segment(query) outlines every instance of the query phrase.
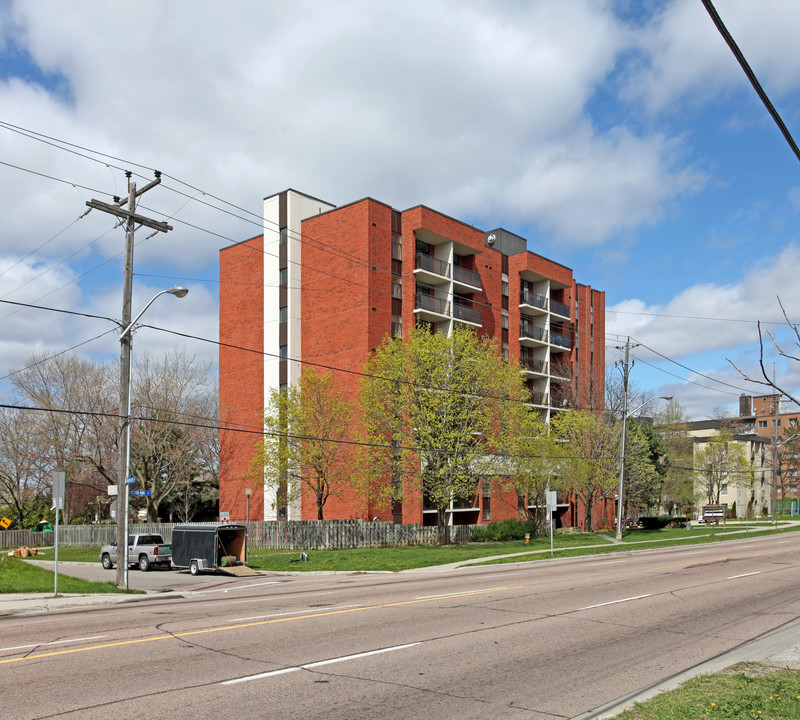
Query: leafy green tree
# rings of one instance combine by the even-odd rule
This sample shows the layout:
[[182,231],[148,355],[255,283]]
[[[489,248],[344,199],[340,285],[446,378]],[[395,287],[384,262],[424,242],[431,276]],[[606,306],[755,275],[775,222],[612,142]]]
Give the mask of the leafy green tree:
[[661,506],[663,480],[666,474],[668,460],[666,456],[667,450],[662,438],[649,423],[644,423],[629,417],[626,435],[625,502],[626,508],[624,514],[629,515],[635,512],[649,512]]
[[743,444],[734,440],[732,433],[724,428],[719,435],[711,437],[704,447],[695,453],[694,464],[695,471],[701,484],[701,496],[710,504],[720,504],[720,498],[722,487],[726,485],[736,486],[748,483],[752,475],[752,465],[747,458]]
[[559,461],[566,483],[585,508],[585,530],[593,531],[593,513],[595,504],[599,501],[613,497],[618,484],[620,435],[618,428],[606,422],[598,414],[584,411],[575,411],[566,413],[559,413],[551,422],[554,435],[563,442],[558,448]]
[[324,519],[324,506],[329,498],[338,494],[348,485],[353,469],[352,447],[346,443],[351,433],[354,408],[344,392],[335,382],[329,372],[321,373],[311,366],[303,370],[300,385],[288,387],[284,391],[273,389],[263,418],[265,433],[264,439],[258,442],[250,470],[256,482],[274,488],[278,504],[295,502],[305,492],[310,492],[315,499],[318,520]]
[[654,417],[654,428],[662,437],[666,451],[667,460],[662,485],[662,504],[669,509],[677,508],[682,513],[693,506],[695,500],[693,462],[694,442],[687,432],[688,415],[678,400],[674,398]]
[[468,501],[475,497],[480,477],[503,475],[507,472],[507,455],[513,447],[509,439],[516,411],[527,397],[518,366],[504,361],[496,343],[487,338],[478,338],[472,330],[456,327],[450,336],[430,332],[426,325],[414,327],[407,339],[387,338],[368,362],[362,389],[362,403],[367,440],[372,444],[367,463],[372,472],[365,478],[372,492],[394,499],[421,494],[426,506],[436,509],[439,543],[448,542],[447,512],[452,501]]
[[544,533],[549,524],[546,515],[546,490],[557,491],[564,490],[564,482],[554,458],[558,453],[557,442],[551,434],[549,426],[536,411],[526,410],[523,406],[517,417],[517,421],[509,438],[509,454],[511,474],[505,478],[505,486],[513,489],[524,502],[520,504],[521,519],[525,519],[534,524],[537,533]]

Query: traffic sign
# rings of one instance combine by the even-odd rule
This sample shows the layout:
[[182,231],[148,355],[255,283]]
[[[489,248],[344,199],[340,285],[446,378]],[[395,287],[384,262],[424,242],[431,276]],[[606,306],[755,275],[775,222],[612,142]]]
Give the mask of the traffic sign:
[[151,491],[147,490],[130,490],[130,495],[133,496],[147,496],[147,497],[151,496]]
[[125,483],[127,484],[131,484],[135,483],[136,479],[135,477],[129,477],[128,479],[127,477]]

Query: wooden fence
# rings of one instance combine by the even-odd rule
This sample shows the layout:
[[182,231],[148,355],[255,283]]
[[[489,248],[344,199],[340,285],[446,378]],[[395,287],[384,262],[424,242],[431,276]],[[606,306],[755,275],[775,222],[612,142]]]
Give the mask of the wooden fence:
[[[323,520],[315,521],[244,522],[248,529],[248,544],[249,548],[316,550],[423,544],[433,545],[438,542],[438,527],[427,527],[417,524],[396,524],[389,522],[366,522],[362,520]],[[94,547],[114,542],[116,538],[116,524],[96,524],[92,525],[68,525],[59,527],[59,545]],[[7,548],[54,545],[54,532],[35,532],[28,530],[0,531],[0,547]],[[129,534],[158,533],[167,543],[171,542],[174,523],[136,523],[129,526]],[[462,525],[449,527],[451,543],[470,542],[475,525]]]

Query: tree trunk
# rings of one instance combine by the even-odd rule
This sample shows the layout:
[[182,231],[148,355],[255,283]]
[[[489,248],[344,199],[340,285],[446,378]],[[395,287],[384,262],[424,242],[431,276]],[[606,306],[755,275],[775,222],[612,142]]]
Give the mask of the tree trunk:
[[324,501],[320,495],[317,495],[317,520],[324,520],[323,513]]
[[585,506],[585,522],[584,531],[589,532],[593,532],[593,507],[594,503],[592,499],[587,499]]
[[449,543],[448,531],[448,527],[446,523],[446,510],[443,506],[437,509],[438,544],[445,545]]

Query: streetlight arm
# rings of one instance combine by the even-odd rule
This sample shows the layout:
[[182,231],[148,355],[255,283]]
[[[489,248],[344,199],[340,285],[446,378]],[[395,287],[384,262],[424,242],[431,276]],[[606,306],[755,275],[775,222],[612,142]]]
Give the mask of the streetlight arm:
[[180,286],[176,286],[172,288],[163,290],[157,293],[121,333],[118,339],[121,341],[130,333],[133,327],[157,298],[164,294],[172,294],[180,298],[184,297],[188,292],[187,288]]

